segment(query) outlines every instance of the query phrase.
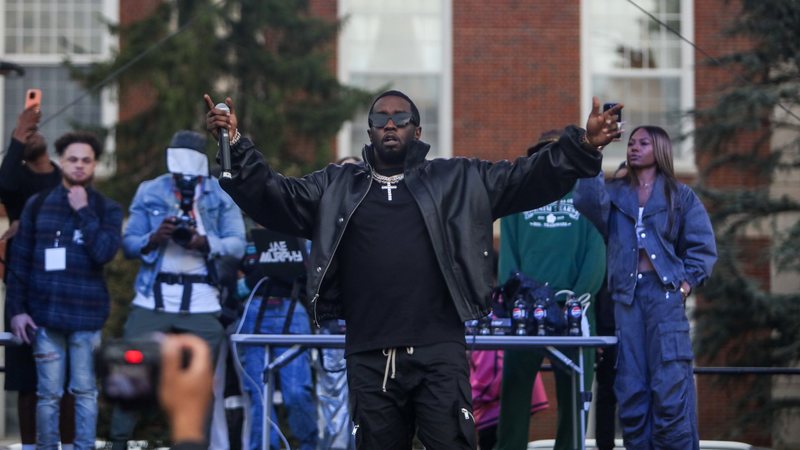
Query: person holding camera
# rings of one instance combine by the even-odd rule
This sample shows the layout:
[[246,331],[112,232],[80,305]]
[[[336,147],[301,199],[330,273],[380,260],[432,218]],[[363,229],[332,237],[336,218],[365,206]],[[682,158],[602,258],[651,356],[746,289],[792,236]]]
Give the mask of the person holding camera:
[[702,203],[692,189],[676,179],[673,167],[672,143],[666,131],[656,126],[639,126],[631,132],[628,142],[625,167],[619,170],[612,179],[605,181],[602,173],[592,179],[581,180],[575,190],[575,207],[596,226],[607,242],[608,291],[614,303],[614,316],[618,340],[616,374],[614,385],[625,448],[632,449],[698,449],[699,445],[690,327],[685,311],[685,301],[694,288],[704,283],[711,274],[717,255],[714,233],[709,217]]
[[93,350],[99,342],[101,330],[109,314],[110,300],[103,273],[103,266],[113,259],[120,245],[122,210],[120,205],[91,188],[95,167],[102,152],[102,144],[93,134],[73,131],[62,136],[54,143],[61,166],[61,183],[30,198],[22,212],[18,231],[13,241],[12,251],[14,259],[13,275],[8,277],[7,310],[10,317],[12,332],[26,344],[32,344],[37,373],[36,444],[39,449],[57,449],[59,445],[59,427],[60,405],[67,379],[67,388],[75,399],[75,430],[74,449],[94,449],[98,406],[93,363]]
[[[196,132],[183,130],[175,133],[166,152],[168,173],[140,184],[131,205],[128,224],[123,235],[123,249],[126,257],[141,260],[141,266],[135,281],[135,296],[124,327],[124,338],[134,338],[154,332],[174,332],[194,334],[206,340],[215,356],[224,338],[224,329],[218,318],[221,311],[216,262],[227,256],[241,258],[245,251],[244,227],[241,213],[228,195],[222,191],[217,180],[209,177],[208,162],[205,152],[206,137]],[[137,419],[137,412],[115,407],[112,416],[110,435],[114,450],[127,448],[126,441],[131,438]]]
[[422,132],[420,112],[410,97],[393,89],[377,96],[369,108],[367,133],[371,143],[362,150],[363,164],[331,165],[300,178],[288,177],[272,170],[250,139],[241,136],[232,100],[226,99],[229,111],[218,109],[206,94],[207,130],[217,137],[220,129],[229,130],[233,179],[223,180],[223,187],[251,217],[270,228],[312,240],[307,287],[315,322],[343,317],[347,324],[345,351],[353,430],[357,448],[410,448],[415,432],[427,449],[473,449],[476,445],[463,322],[487,315],[492,282],[492,221],[502,216],[548,204],[568,193],[578,178],[594,176],[600,170],[602,155],[598,148],[610,142],[616,126],[609,112],[601,112],[596,97],[585,130],[572,126],[555,142],[531,157],[495,162],[466,158],[425,160],[429,145],[420,140]]

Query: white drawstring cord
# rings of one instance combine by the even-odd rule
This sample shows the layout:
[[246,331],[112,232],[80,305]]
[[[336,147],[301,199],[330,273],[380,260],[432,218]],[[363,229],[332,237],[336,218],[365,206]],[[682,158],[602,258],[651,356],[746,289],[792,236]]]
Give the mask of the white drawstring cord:
[[[382,354],[387,357],[382,386],[382,392],[386,392],[386,387],[387,381],[389,377],[390,368],[391,366],[391,378],[395,380],[396,372],[396,348],[391,348],[387,349],[383,349]],[[409,346],[411,347],[406,347],[407,354],[412,355],[414,350],[413,346]]]

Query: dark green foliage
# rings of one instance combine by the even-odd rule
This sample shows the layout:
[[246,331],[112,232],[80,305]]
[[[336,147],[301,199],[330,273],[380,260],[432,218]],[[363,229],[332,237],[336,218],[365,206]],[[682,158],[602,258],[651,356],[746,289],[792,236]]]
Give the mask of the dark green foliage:
[[[717,61],[703,61],[735,75],[731,84],[722,87],[716,104],[697,112],[696,146],[699,160],[708,161],[702,168],[700,190],[712,215],[720,256],[712,277],[701,291],[707,302],[699,307],[697,314],[697,354],[723,365],[793,367],[800,361],[800,292],[776,293],[766,285],[771,272],[781,274],[800,271],[800,224],[797,219],[800,208],[797,198],[774,192],[775,183],[794,169],[795,180],[800,160],[800,13],[796,0],[742,0],[740,15],[731,6],[730,17],[736,17],[729,30],[730,37],[752,43],[749,49],[724,56]],[[754,379],[741,410],[740,419],[751,424],[771,425],[779,412],[797,411],[800,402],[772,397],[772,377],[761,376]],[[741,180],[739,188],[724,187],[714,182],[722,171]],[[770,238],[752,241],[754,235]],[[759,414],[752,414],[754,404]]]
[[[141,181],[152,178],[165,170],[164,151],[174,131],[187,128],[205,132],[205,105],[201,96],[207,92],[216,103],[229,96],[233,99],[241,131],[254,139],[271,164],[288,175],[300,175],[318,168],[333,159],[331,144],[342,124],[368,103],[371,93],[343,86],[337,80],[332,60],[339,24],[310,15],[307,0],[230,0],[223,2],[181,0],[161,4],[154,14],[123,29],[112,28],[121,35],[121,50],[110,62],[95,66],[87,73],[75,73],[88,87],[110,78],[118,84],[120,98],[129,104],[141,99],[126,97],[132,92],[153,96],[153,101],[130,118],[115,125],[117,175],[104,183],[103,189],[126,204]],[[208,150],[212,158],[216,153],[216,144],[209,141]]]

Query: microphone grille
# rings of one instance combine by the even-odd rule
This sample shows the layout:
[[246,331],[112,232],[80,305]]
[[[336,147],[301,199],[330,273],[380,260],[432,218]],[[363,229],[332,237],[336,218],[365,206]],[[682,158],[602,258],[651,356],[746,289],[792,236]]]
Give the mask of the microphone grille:
[[221,102],[215,105],[215,108],[220,110],[227,111],[229,112],[230,110],[227,104]]

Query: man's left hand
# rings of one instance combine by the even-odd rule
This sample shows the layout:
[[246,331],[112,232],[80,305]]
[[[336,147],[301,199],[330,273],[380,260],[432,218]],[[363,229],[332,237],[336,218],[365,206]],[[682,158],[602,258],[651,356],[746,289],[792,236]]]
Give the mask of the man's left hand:
[[596,97],[592,97],[592,109],[586,124],[586,139],[590,145],[599,149],[608,144],[614,139],[619,137],[623,131],[619,127],[618,120],[619,114],[624,106],[621,102],[606,111],[601,112],[600,107],[600,100]]
[[69,188],[67,196],[70,205],[73,210],[76,211],[88,205],[88,197],[86,189],[82,186],[73,186]]
[[186,248],[191,250],[195,250],[206,254],[209,250],[207,237],[203,235],[199,235],[195,229],[193,235]]

